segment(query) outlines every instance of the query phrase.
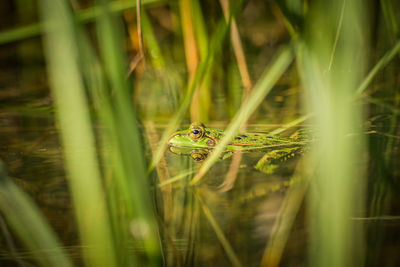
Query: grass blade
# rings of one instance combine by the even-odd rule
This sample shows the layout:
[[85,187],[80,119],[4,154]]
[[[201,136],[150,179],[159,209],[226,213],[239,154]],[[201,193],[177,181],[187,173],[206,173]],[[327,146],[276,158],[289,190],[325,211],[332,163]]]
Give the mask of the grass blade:
[[197,68],[193,78],[189,81],[186,93],[178,110],[175,114],[170,120],[161,138],[160,142],[160,146],[154,155],[149,170],[152,170],[157,163],[158,163],[167,147],[167,143],[170,137],[177,128],[179,124],[183,118],[190,105],[194,92],[199,83],[203,80],[204,76],[207,72],[213,62],[215,56],[218,51],[220,51],[228,25],[222,20],[219,24],[214,34],[210,44],[209,52],[204,60],[202,60]]
[[[362,76],[365,57],[363,46],[365,42],[364,37],[357,34],[357,29],[369,29],[362,18],[365,12],[361,1],[342,1],[345,6],[334,4],[327,6],[324,1],[318,1],[313,6],[308,19],[307,28],[310,36],[299,49],[299,59],[303,81],[307,92],[307,106],[310,112],[314,114],[312,119],[319,134],[312,146],[311,153],[312,160],[308,162],[315,162],[318,166],[309,165],[309,169],[315,169],[311,191],[309,196],[310,202],[311,241],[310,254],[310,261],[312,266],[358,266],[363,265],[364,248],[362,241],[362,229],[349,219],[363,209],[364,185],[363,175],[365,162],[353,162],[363,154],[364,137],[361,133],[361,124],[362,110],[360,105],[355,106],[352,102],[355,93]],[[340,36],[336,45],[335,38],[338,34],[338,24],[337,19],[345,9]],[[324,38],[317,37],[314,32],[324,32]],[[331,53],[336,46],[335,55],[330,64]],[[348,134],[357,134],[357,140],[352,139]],[[330,11],[321,13],[322,9]]]
[[45,46],[47,53],[49,72],[51,78],[52,90],[55,100],[58,119],[60,123],[62,141],[65,151],[66,167],[79,227],[82,245],[90,249],[84,250],[84,259],[88,265],[97,266],[116,266],[116,262],[108,217],[97,159],[95,144],[85,93],[77,60],[78,58],[75,23],[66,1],[59,1],[43,0],[41,8],[47,31]]
[[70,260],[65,253],[55,235],[49,226],[42,217],[33,200],[31,199],[16,185],[12,181],[8,176],[2,162],[0,160],[0,209],[8,224],[23,243],[28,248],[39,265],[44,266],[59,266],[66,267],[73,266]]
[[220,143],[213,152],[207,159],[201,167],[199,171],[190,182],[192,185],[198,183],[202,177],[206,174],[211,167],[218,159],[227,144],[228,144],[244,122],[248,119],[272,88],[279,78],[288,67],[292,61],[293,55],[291,47],[285,47],[267,69],[261,77],[259,81],[255,86],[247,101],[243,103],[241,107],[226,130],[225,134]]
[[[34,23],[32,24],[11,29],[0,32],[0,45],[18,41],[37,36],[43,33],[44,28],[42,23]],[[92,22],[95,18],[99,16],[100,10],[98,6],[94,6],[83,10],[78,11],[76,17],[79,22],[83,23],[87,23]],[[111,11],[117,13],[132,8],[136,6],[136,1],[127,1],[121,0],[119,1],[113,1],[109,3],[109,7]],[[164,0],[143,0],[141,4],[144,5],[156,3],[162,3]]]

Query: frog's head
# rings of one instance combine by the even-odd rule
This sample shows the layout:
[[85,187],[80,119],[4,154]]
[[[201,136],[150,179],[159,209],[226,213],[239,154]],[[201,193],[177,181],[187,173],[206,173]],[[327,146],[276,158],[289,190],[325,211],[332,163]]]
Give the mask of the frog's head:
[[201,148],[210,149],[216,146],[221,136],[221,132],[217,130],[211,129],[207,129],[203,123],[195,122],[190,125],[189,129],[177,132],[173,134],[169,140],[168,144],[171,149],[171,147],[188,148]]

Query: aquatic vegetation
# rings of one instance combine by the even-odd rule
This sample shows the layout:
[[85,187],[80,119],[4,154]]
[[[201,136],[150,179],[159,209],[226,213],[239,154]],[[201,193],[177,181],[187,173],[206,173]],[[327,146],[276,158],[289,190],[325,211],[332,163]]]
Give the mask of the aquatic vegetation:
[[[197,266],[208,265],[235,266],[349,266],[398,264],[397,245],[386,232],[396,234],[398,230],[399,146],[399,17],[400,5],[394,0],[367,3],[358,0],[327,1],[204,1],[192,0],[92,1],[40,0],[38,7],[29,1],[2,1],[0,12],[3,18],[0,34],[0,84],[0,197],[1,263],[18,265],[109,266]],[[310,140],[297,129],[309,129],[318,136]],[[295,160],[285,160],[298,155]]]

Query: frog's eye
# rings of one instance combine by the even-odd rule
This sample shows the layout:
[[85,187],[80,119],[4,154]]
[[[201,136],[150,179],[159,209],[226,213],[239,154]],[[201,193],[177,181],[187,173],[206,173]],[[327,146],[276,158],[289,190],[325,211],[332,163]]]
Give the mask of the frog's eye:
[[206,155],[201,153],[195,152],[194,151],[191,155],[191,157],[192,157],[194,161],[199,162],[203,161],[206,157]]
[[198,125],[192,125],[190,128],[190,135],[189,135],[191,139],[195,141],[203,137],[204,133],[204,131],[202,127]]

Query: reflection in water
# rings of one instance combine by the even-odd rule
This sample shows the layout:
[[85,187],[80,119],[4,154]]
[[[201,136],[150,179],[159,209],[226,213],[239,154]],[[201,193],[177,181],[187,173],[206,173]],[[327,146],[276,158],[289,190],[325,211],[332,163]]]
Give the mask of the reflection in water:
[[[243,153],[235,183],[229,190],[221,192],[220,186],[224,183],[233,158],[229,157],[216,163],[200,185],[193,187],[188,184],[202,162],[196,158],[207,157],[209,151],[205,149],[183,149],[170,147],[171,152],[165,154],[165,166],[170,180],[164,181],[160,188],[156,172],[153,173],[154,186],[152,191],[156,205],[156,209],[166,266],[207,266],[212,265],[229,266],[240,263],[249,266],[258,266],[261,261],[271,263],[279,256],[283,266],[301,266],[307,264],[307,244],[309,228],[304,209],[304,196],[307,186],[306,181],[293,174],[301,168],[296,159],[285,163],[276,174],[268,175],[254,169],[254,164],[265,154],[261,152]],[[0,133],[0,156],[7,166],[13,181],[32,197],[50,224],[58,234],[68,253],[76,262],[80,262],[82,249],[80,245],[62,160],[62,151],[59,146],[57,133],[50,125],[41,129],[15,126],[11,125],[4,125]],[[15,257],[24,261],[29,261],[29,253],[17,245],[16,251],[5,249],[0,256],[2,261]],[[393,229],[398,229],[398,219],[391,219],[390,226],[383,219],[375,220],[360,217],[356,219],[362,223],[368,221],[370,225],[379,223]],[[136,235],[146,232],[146,225],[138,221],[132,221],[129,230]],[[125,249],[139,254],[143,249],[141,243],[131,242]],[[165,191],[166,186],[171,187]],[[383,137],[373,136],[378,139]]]
[[[68,253],[74,259],[80,261],[79,240],[67,182],[63,168],[63,158],[58,139],[58,134],[53,127],[51,118],[47,117],[39,117],[32,127],[18,124],[21,121],[33,120],[29,117],[19,116],[14,116],[11,114],[4,114],[7,118],[7,120],[0,119],[2,123],[0,133],[0,158],[4,163],[13,182],[26,192],[34,201],[37,205],[49,224],[55,231],[62,242],[68,249]],[[31,258],[30,253],[18,245],[16,249],[13,253],[17,255],[19,259],[25,261]],[[11,254],[6,250],[0,255],[0,260],[9,258]],[[13,240],[18,244],[17,240]]]
[[[290,179],[295,166],[294,162],[290,162],[286,169],[282,169],[279,174],[269,176],[254,169],[254,165],[264,152],[245,153],[241,162],[236,182],[232,189],[222,193],[219,186],[224,183],[231,159],[230,158],[217,162],[200,186],[190,187],[189,182],[201,164],[194,160],[192,155],[198,153],[207,154],[211,151],[204,149],[198,149],[170,147],[171,153],[165,153],[172,178],[179,174],[179,170],[195,169],[185,177],[172,183],[173,187],[172,193],[174,201],[171,211],[174,215],[168,223],[168,227],[165,234],[188,242],[186,248],[180,247],[181,253],[177,250],[171,250],[169,254],[170,262],[183,262],[183,266],[188,265],[194,261],[201,266],[207,265],[211,262],[216,265],[229,266],[244,262],[249,266],[258,265],[262,257],[283,202],[286,196],[286,191],[294,182]],[[296,258],[297,263],[305,261],[305,252],[306,246],[301,244],[305,240],[299,239],[288,247],[300,257]],[[294,227],[293,232],[304,231],[304,227],[298,228]],[[173,247],[173,243],[166,245],[165,249]]]

